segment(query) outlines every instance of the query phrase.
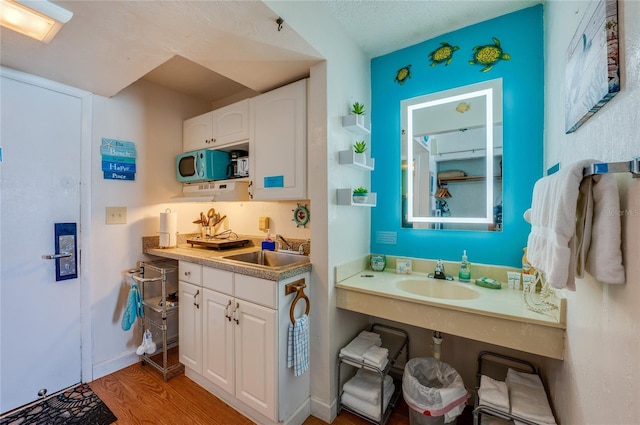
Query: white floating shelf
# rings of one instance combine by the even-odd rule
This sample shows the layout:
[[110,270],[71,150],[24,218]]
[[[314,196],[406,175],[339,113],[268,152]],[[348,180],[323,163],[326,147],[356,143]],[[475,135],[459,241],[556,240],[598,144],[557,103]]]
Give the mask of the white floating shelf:
[[364,116],[352,114],[352,115],[343,116],[342,123],[343,127],[356,134],[369,135],[371,131],[370,130],[370,124],[364,121]]
[[356,161],[355,156],[355,152],[352,150],[339,151],[339,163],[343,165],[349,165],[353,167],[361,169],[374,170],[375,159],[373,158],[366,157],[366,163],[361,163]]
[[376,193],[369,193],[368,196],[367,202],[363,203],[358,203],[354,202],[352,196],[353,192],[353,188],[348,188],[344,189],[337,189],[337,204],[342,205],[356,206],[365,207],[375,207],[377,199]]

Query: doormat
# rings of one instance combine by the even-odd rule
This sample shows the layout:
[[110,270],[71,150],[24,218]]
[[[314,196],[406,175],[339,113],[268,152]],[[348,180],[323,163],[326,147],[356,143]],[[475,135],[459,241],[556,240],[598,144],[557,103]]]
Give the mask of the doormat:
[[117,418],[92,390],[88,384],[82,384],[52,396],[34,404],[29,405],[0,418],[0,425],[59,425],[76,424],[107,425],[115,422]]

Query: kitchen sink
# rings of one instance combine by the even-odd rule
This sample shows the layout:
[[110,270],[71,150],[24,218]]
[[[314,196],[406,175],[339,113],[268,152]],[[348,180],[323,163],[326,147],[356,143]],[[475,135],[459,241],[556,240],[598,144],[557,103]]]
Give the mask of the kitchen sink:
[[222,257],[224,259],[251,265],[255,265],[267,267],[275,269],[305,264],[311,262],[308,256],[283,253],[275,251],[255,251],[239,254],[230,255]]

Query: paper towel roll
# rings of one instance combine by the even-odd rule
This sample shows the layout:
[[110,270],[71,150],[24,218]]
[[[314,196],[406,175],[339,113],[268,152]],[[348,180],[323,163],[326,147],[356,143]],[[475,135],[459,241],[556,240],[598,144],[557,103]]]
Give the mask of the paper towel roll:
[[159,231],[160,247],[177,247],[177,213],[172,213],[170,209],[167,209],[165,213],[160,213],[160,229]]

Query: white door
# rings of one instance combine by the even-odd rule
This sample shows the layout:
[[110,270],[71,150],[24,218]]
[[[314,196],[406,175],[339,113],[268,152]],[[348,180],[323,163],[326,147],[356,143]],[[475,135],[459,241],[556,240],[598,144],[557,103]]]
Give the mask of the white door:
[[1,103],[0,107],[2,159],[0,166],[0,233],[1,237],[0,260],[1,267],[0,278],[1,329],[0,340],[0,412],[8,411],[37,399],[39,390],[46,389],[49,394],[81,382],[81,329],[80,278],[55,281],[56,260],[44,260],[41,255],[54,254],[54,223],[68,222],[77,224],[78,234],[80,230],[80,193],[82,121],[82,102],[81,98],[8,78],[4,72],[0,82]]
[[202,288],[179,280],[179,336],[180,340],[179,347],[179,362],[200,374],[202,373],[202,312],[201,308],[202,298]]
[[231,313],[233,309],[233,297],[204,288],[203,307],[203,367],[202,374],[212,382],[225,390],[230,394],[234,395],[234,360],[233,356],[234,350],[233,341],[234,323],[231,319]]

